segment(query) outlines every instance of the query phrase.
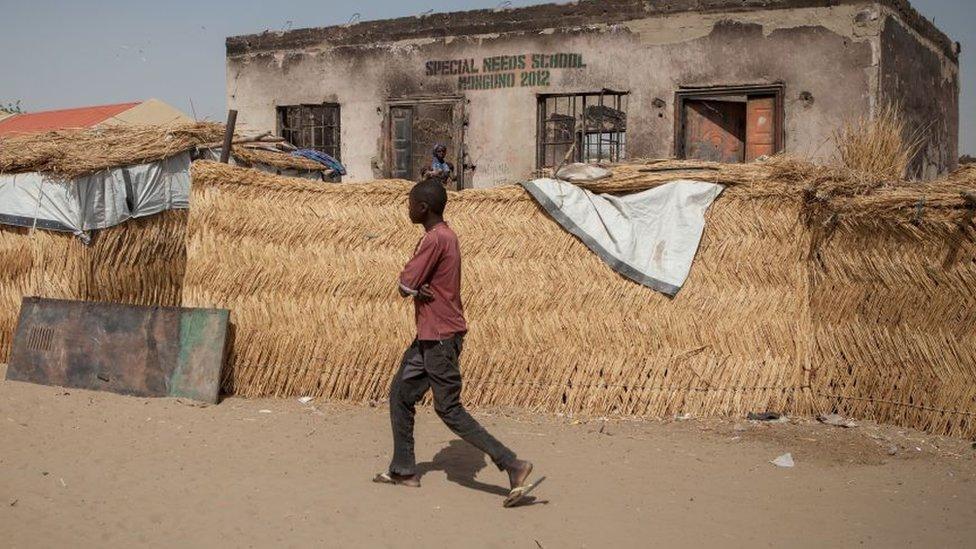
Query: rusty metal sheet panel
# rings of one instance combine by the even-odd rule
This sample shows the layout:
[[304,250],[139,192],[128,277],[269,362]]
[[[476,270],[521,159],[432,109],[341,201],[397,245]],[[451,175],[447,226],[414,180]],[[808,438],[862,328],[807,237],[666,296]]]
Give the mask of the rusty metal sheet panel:
[[747,104],[746,129],[746,149],[745,158],[747,162],[752,161],[761,156],[769,156],[775,154],[775,133],[776,129],[775,116],[775,97],[750,98]]
[[689,100],[685,102],[684,125],[684,149],[686,158],[729,163],[743,162],[745,149],[745,102],[711,100]]
[[152,307],[26,297],[23,301],[7,372],[7,380],[107,391],[137,396],[179,396],[212,403],[217,402],[229,320],[229,311],[221,309],[190,309],[174,307]]

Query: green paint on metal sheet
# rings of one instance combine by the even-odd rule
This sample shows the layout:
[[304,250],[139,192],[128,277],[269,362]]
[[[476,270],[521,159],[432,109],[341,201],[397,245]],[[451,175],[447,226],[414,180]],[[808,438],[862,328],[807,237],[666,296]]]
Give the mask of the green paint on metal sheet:
[[208,309],[183,309],[180,320],[180,339],[178,363],[170,379],[170,395],[208,402],[216,402],[219,389],[219,383],[229,318],[229,311]]

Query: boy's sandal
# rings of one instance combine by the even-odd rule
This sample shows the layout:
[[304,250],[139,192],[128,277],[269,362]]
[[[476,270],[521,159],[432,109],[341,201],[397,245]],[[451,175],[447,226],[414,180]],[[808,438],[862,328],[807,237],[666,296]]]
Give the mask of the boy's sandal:
[[502,506],[507,508],[515,506],[523,500],[528,494],[542,483],[547,477],[542,477],[532,483],[512,489],[504,501]]
[[373,482],[377,483],[395,485],[418,488],[420,487],[420,482],[415,476],[405,477],[396,476],[388,472],[386,473],[379,473],[373,478]]

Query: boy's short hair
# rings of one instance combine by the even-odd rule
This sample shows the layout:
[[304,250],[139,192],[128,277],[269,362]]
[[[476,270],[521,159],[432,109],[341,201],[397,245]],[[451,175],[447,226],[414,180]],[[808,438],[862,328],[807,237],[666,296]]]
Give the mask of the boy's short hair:
[[427,204],[430,210],[439,215],[443,215],[447,202],[447,192],[442,183],[435,179],[428,178],[423,180],[418,183],[411,189],[410,193],[416,200]]

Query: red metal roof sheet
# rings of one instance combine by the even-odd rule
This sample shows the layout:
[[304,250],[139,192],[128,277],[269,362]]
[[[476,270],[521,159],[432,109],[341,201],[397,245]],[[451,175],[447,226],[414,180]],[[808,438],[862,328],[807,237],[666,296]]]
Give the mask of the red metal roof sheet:
[[117,104],[19,114],[0,121],[0,136],[21,133],[33,133],[72,128],[84,128],[96,125],[114,116],[130,109],[140,104],[139,102]]

